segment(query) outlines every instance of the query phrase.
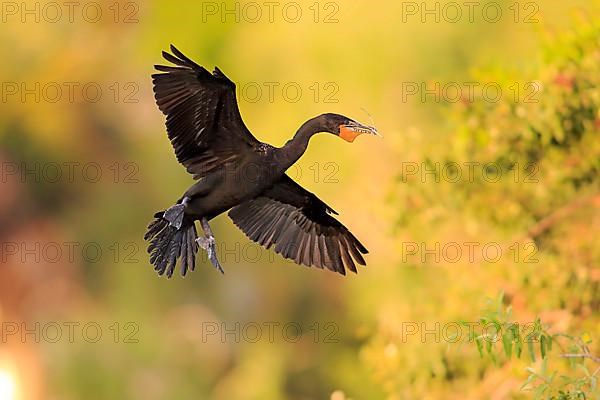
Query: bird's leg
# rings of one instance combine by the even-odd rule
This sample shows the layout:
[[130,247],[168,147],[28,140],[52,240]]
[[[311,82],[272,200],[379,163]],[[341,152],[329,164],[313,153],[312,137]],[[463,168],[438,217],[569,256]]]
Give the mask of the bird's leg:
[[208,257],[215,268],[217,268],[221,273],[225,273],[219,262],[217,258],[216,251],[216,244],[214,236],[208,222],[207,218],[201,218],[200,221],[203,230],[205,234],[205,237],[200,237],[196,239],[196,240],[200,247],[207,251]]

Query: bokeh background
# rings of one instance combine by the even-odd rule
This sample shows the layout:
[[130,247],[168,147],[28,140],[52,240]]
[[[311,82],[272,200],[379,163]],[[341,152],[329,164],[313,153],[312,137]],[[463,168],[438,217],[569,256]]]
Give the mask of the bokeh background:
[[[0,400],[51,399],[471,399],[600,398],[597,390],[600,322],[600,137],[600,10],[596,1],[474,2],[473,14],[459,1],[460,17],[444,2],[369,1],[226,2],[114,1],[64,2],[1,2],[0,49],[1,60],[0,157],[2,168],[0,199]],[[225,275],[221,277],[201,254],[196,270],[185,278],[159,279],[149,265],[142,236],[153,213],[172,204],[193,181],[175,159],[153,98],[150,75],[170,42],[208,69],[218,65],[237,85],[241,113],[250,130],[261,140],[281,146],[306,119],[324,112],[338,112],[369,124],[371,115],[385,139],[362,137],[350,145],[330,135],[318,135],[290,175],[335,208],[343,221],[369,248],[368,266],[347,277],[295,265],[249,242],[224,214],[213,222]],[[483,345],[461,329],[457,339],[446,329],[471,320],[480,324],[491,319],[527,325],[539,318],[544,330],[556,336],[556,344],[534,358],[507,354],[505,342]],[[501,99],[476,89],[472,97],[465,87],[472,82],[503,88]],[[468,257],[468,243],[474,243],[474,257]],[[447,166],[459,167],[459,178]]]

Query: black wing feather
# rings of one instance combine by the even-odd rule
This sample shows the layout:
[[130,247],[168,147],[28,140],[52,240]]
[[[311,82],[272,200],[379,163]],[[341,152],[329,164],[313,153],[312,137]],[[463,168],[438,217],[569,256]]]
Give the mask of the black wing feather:
[[275,251],[284,257],[293,260],[297,263],[320,268],[326,268],[344,275],[347,269],[357,273],[356,264],[367,265],[361,254],[368,254],[367,250],[346,227],[329,214],[338,214],[314,195],[303,188],[285,174],[277,183],[257,197],[241,204],[230,210],[229,215],[235,224],[252,240],[267,248],[274,247]]
[[190,59],[171,44],[171,54],[163,51],[163,57],[176,66],[155,65],[155,69],[160,72],[152,75],[156,102],[160,110],[167,116],[166,120],[167,132],[178,159],[196,179],[203,177],[210,173],[231,163],[240,162],[240,158],[250,150],[255,149],[260,143],[249,131],[241,118],[235,94],[235,84],[217,67],[212,73]]

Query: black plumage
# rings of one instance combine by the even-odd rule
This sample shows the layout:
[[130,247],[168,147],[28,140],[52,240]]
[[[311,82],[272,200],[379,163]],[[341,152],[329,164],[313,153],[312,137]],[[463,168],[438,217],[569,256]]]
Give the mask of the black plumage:
[[[159,274],[172,275],[179,259],[182,275],[193,269],[198,245],[206,249],[213,264],[222,271],[216,256],[214,238],[207,221],[228,210],[229,218],[252,240],[299,264],[318,267],[345,274],[347,269],[357,273],[356,263],[366,265],[363,255],[368,251],[349,230],[331,215],[338,215],[333,209],[291,179],[285,172],[304,153],[311,137],[318,132],[332,133],[350,142],[362,133],[377,134],[376,129],[337,114],[323,114],[304,123],[293,137],[280,149],[257,140],[243,123],[237,104],[234,84],[218,67],[211,73],[171,46],[172,55],[163,51],[164,58],[176,66],[154,66],[160,73],[152,75],[157,106],[166,116],[167,132],[178,160],[197,181],[171,208],[156,214],[145,236],[149,243],[150,260]],[[200,221],[206,236],[198,238],[195,223],[196,219]]]

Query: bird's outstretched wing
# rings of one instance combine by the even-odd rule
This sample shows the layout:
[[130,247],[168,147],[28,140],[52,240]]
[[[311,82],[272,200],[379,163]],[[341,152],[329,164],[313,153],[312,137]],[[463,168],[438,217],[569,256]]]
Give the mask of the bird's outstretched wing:
[[308,266],[324,267],[344,275],[347,268],[357,273],[355,261],[359,264],[366,265],[362,254],[368,254],[367,250],[346,227],[329,214],[338,214],[314,195],[303,188],[285,174],[280,181],[256,198],[247,201],[231,209],[228,214],[235,224],[252,240],[267,248],[274,246],[274,250],[284,257]]
[[211,73],[185,56],[171,44],[172,54],[163,51],[163,57],[176,66],[155,65],[155,69],[162,72],[152,75],[156,102],[159,108],[166,116],[166,124],[168,136],[174,148],[177,158],[197,180],[229,163],[234,163],[249,150],[253,149],[260,143],[249,131],[242,120],[237,103],[234,83],[217,68]]

